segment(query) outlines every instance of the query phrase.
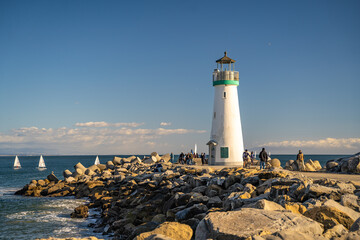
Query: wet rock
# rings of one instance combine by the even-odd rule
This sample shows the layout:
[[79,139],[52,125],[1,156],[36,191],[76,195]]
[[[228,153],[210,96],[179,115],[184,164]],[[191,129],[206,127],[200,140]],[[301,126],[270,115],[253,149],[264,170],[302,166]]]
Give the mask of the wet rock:
[[310,236],[316,239],[321,236],[323,229],[320,224],[306,217],[288,212],[274,211],[270,211],[258,209],[243,208],[242,210],[227,212],[211,212],[200,222],[196,230],[195,237],[196,240],[209,239],[251,239],[251,237],[261,235],[276,235],[278,236],[285,235],[289,238],[281,238],[284,239],[295,239],[289,237],[295,237],[299,234],[302,234]]
[[80,206],[76,208],[75,208],[73,213],[71,213],[71,218],[87,218],[88,216],[88,212],[89,210],[87,206],[83,205]]
[[59,180],[58,179],[53,172],[51,174],[47,176],[47,178],[51,183],[51,181],[58,182]]

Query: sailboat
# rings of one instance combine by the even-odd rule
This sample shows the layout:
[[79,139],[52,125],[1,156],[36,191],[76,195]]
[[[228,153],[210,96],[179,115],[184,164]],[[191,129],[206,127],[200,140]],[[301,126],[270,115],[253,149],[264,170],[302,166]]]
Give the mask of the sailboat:
[[16,156],[14,162],[14,169],[16,170],[21,168],[21,166],[20,162],[18,158],[18,156]]
[[38,168],[39,172],[40,171],[46,170],[46,166],[42,155],[40,157]]
[[193,149],[195,149],[194,153],[196,154],[197,152],[197,144],[195,144],[195,148]]
[[95,160],[94,165],[96,165],[100,164],[99,157],[97,156]]

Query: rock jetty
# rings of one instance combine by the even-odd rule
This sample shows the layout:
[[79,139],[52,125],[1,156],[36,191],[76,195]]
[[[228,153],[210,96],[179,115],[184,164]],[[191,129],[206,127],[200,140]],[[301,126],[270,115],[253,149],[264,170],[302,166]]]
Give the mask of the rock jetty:
[[349,157],[346,157],[328,161],[326,164],[326,170],[329,172],[335,172],[350,173],[354,173],[359,174],[360,172],[360,152],[358,153],[353,155]]
[[[94,165],[86,168],[80,163],[76,164],[72,173],[69,169],[64,171],[64,180],[59,180],[53,173],[43,180],[33,180],[15,194],[38,197],[43,196],[51,197],[72,196],[78,198],[89,197],[90,203],[75,209],[71,217],[88,217],[87,208],[101,208],[101,218],[92,226],[95,232],[101,232],[115,239],[183,239],[250,239],[259,240],[302,239],[360,239],[360,182],[343,182],[326,179],[316,180],[295,174],[290,171],[279,168],[264,170],[237,168],[224,168],[216,170],[209,167],[194,167],[171,164],[167,155],[161,156],[153,152],[150,158],[141,159],[137,157],[121,158],[117,157],[105,164]],[[156,172],[159,161],[162,165],[160,172]]]

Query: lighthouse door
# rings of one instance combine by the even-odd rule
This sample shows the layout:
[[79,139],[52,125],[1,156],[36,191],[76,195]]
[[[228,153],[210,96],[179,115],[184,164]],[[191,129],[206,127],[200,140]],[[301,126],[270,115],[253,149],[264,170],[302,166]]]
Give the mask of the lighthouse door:
[[216,148],[217,142],[213,140],[212,140],[207,143],[207,144],[209,147],[209,159],[208,163],[209,165],[213,165],[215,164],[216,152]]

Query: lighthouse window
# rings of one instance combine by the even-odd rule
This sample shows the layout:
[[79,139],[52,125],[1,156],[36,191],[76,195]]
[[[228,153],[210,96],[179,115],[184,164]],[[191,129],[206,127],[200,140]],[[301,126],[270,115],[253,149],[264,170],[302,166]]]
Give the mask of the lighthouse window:
[[226,92],[223,93],[223,98],[226,98]]
[[214,112],[214,115],[213,117],[215,120],[216,116],[216,112]]

